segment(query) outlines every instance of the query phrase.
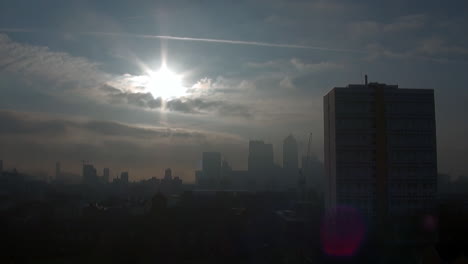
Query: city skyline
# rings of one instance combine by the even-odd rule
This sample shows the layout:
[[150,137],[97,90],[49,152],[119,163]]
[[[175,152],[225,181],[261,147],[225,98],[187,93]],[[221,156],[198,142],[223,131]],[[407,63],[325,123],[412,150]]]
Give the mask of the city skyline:
[[468,174],[468,166],[464,160],[468,153],[468,125],[464,117],[468,95],[466,70],[468,66],[468,40],[464,32],[468,5],[460,0],[441,6],[435,1],[394,1],[383,4],[366,1],[351,3],[347,1],[276,1],[268,2],[252,0],[234,4],[208,1],[198,5],[190,2],[144,2],[134,6],[119,0],[108,5],[101,3],[76,3],[72,5],[46,1],[39,3],[19,2],[0,4],[0,39],[0,124],[0,159],[5,160],[5,169],[20,168],[29,172],[55,174],[54,164],[59,160],[62,171],[79,173],[82,159],[90,160],[98,167],[109,167],[116,171],[129,171],[142,178],[150,178],[167,167],[173,168],[184,180],[194,181],[193,171],[201,168],[201,152],[222,152],[234,169],[245,170],[249,140],[261,140],[273,144],[275,163],[282,164],[282,139],[291,133],[298,140],[299,158],[306,152],[308,135],[313,132],[311,153],[323,161],[323,127],[322,96],[332,88],[352,83],[364,83],[364,74],[369,74],[369,81],[409,87],[435,89],[439,171],[456,177]]
[[468,263],[468,121],[468,33],[468,0],[411,0],[374,1],[324,0],[98,0],[0,0],[0,227],[3,263],[254,263],[258,264],[313,263],[333,264],[342,263]]

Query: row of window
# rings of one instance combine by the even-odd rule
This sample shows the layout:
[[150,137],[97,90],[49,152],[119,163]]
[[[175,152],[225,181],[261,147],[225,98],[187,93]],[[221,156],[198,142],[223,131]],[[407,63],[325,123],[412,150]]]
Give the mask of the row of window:
[[339,114],[353,114],[366,113],[370,113],[375,112],[375,103],[373,102],[340,102],[340,103],[336,105],[336,112]]
[[391,134],[387,136],[387,141],[389,145],[394,146],[415,147],[422,147],[426,146],[431,147],[434,145],[434,135],[432,134]]
[[[396,130],[419,131],[432,131],[435,126],[434,120],[431,118],[387,118],[386,121],[386,128],[389,130]],[[351,130],[376,129],[376,123],[375,118],[336,118],[336,130]]]
[[430,118],[422,118],[418,119],[414,118],[390,118],[386,120],[386,125],[388,130],[404,130],[425,131],[429,131],[433,129],[434,129],[434,120]]
[[435,152],[430,150],[419,150],[415,151],[411,150],[395,150],[390,152],[389,159],[390,161],[395,162],[435,162]]
[[351,178],[358,177],[367,178],[374,177],[376,172],[376,171],[374,166],[367,166],[365,167],[338,167],[337,170],[337,175],[340,177],[353,177]]
[[389,172],[389,176],[397,178],[402,177],[435,177],[437,174],[436,168],[432,166],[428,166],[430,167],[394,167],[390,168]]
[[338,150],[336,156],[338,162],[371,162],[375,161],[376,157],[375,152],[374,150]]
[[376,127],[375,119],[371,118],[337,118],[336,121],[336,129],[339,130],[355,130],[368,129],[372,129]]
[[385,104],[385,110],[387,113],[402,114],[429,114],[433,113],[434,109],[434,105],[430,102],[389,102]]
[[345,184],[337,184],[337,192],[340,193],[359,193],[371,195],[375,192],[375,184],[371,183],[349,183],[349,182]]
[[344,133],[340,134],[341,133],[337,134],[336,141],[337,145],[342,146],[364,146],[375,145],[376,141],[375,137],[375,133],[359,134],[352,134]]

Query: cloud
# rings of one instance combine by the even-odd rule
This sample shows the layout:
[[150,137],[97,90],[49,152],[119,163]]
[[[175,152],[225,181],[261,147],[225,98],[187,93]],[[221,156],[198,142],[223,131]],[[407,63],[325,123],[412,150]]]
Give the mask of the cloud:
[[[255,82],[254,83],[256,87],[268,87],[268,92],[272,93],[276,86],[284,90],[290,90],[303,87],[308,85],[300,85],[303,81],[312,77],[316,79],[316,74],[321,74],[345,69],[346,65],[342,62],[332,61],[311,61],[309,62],[299,58],[294,57],[290,59],[272,60],[261,62],[248,62],[244,65],[248,68],[254,69],[258,72],[255,78]],[[262,88],[257,89],[261,90]]]
[[413,31],[421,29],[426,25],[427,17],[425,14],[414,14],[412,15],[402,16],[395,18],[392,22],[388,23],[381,23],[374,21],[366,20],[368,21],[359,21],[351,23],[348,27],[348,33],[355,39],[366,37],[372,37],[378,34],[382,34],[397,33],[402,32]]
[[417,46],[401,51],[393,50],[379,43],[372,43],[367,46],[369,53],[365,60],[370,61],[374,61],[381,58],[396,59],[415,59],[424,61],[428,61],[445,64],[447,63],[456,64],[467,64],[467,62],[463,60],[463,56],[468,55],[468,49],[460,46],[449,45],[441,39],[437,38],[433,38],[419,42]]
[[214,112],[220,115],[225,116],[237,116],[247,118],[253,117],[250,111],[246,106],[232,103],[224,101],[212,101],[199,98],[178,98],[166,102],[166,108],[173,111],[177,111],[187,113],[198,113]]
[[10,111],[0,111],[0,135],[41,135],[54,136],[63,134],[66,132],[69,122],[65,121],[51,120],[41,120],[33,119],[29,116],[22,114]]
[[152,94],[148,92],[144,93],[140,92],[126,92],[111,86],[107,84],[100,87],[101,91],[109,98],[110,103],[126,104],[142,108],[157,109],[161,108],[162,104],[162,100],[160,97],[154,98]]
[[[115,105],[135,107],[150,110],[160,110],[164,103],[161,98],[156,98],[143,87],[138,86],[140,82],[134,82],[144,77],[130,74],[116,75],[103,72],[98,69],[98,65],[84,58],[75,57],[65,53],[51,51],[47,48],[17,43],[11,40],[5,35],[0,34],[0,54],[5,54],[0,59],[0,68],[11,74],[19,74],[28,78],[16,78],[20,80],[25,79],[29,81],[37,80],[42,85],[36,85],[41,92],[57,97],[67,97],[71,95],[67,91],[71,89],[71,94],[79,94],[88,100]],[[231,93],[247,89],[249,85],[247,81],[243,81],[235,85],[226,79],[220,77],[213,81],[209,79],[202,79],[191,88],[190,98],[170,100],[165,109],[182,113],[199,114],[213,112],[220,115],[250,117],[251,115],[247,107],[221,100],[208,100],[200,98],[208,93],[213,94],[222,91],[222,93]]]
[[[297,49],[306,49],[330,52],[360,53],[364,52],[360,50],[347,49],[322,46],[303,45],[295,44],[278,43],[257,41],[236,40],[228,39],[204,38],[190,37],[186,37],[163,35],[134,34],[129,33],[88,31],[90,32],[59,32],[63,34],[67,33],[77,35],[88,35],[106,37],[119,37],[126,38],[149,39],[176,40],[175,41],[201,42],[210,43],[216,43],[234,45],[242,45],[263,47]],[[0,32],[20,32],[24,33],[41,32],[44,31],[32,29],[0,28]],[[49,32],[47,33],[60,33],[58,32]]]
[[10,169],[15,165],[22,171],[36,169],[52,172],[54,163],[59,160],[66,171],[80,171],[80,160],[84,159],[89,160],[100,169],[104,167],[110,167],[112,171],[130,170],[133,179],[146,178],[159,175],[154,173],[163,172],[164,168],[171,167],[186,180],[193,180],[193,171],[198,167],[197,163],[203,151],[223,151],[234,160],[241,160],[236,164],[242,164],[242,154],[246,147],[246,140],[238,136],[230,134],[188,129],[134,125],[116,122],[68,117],[64,119],[53,115],[0,110],[0,117],[0,156],[4,161],[5,166]]
[[293,71],[297,73],[313,73],[323,71],[334,70],[343,68],[345,66],[341,63],[329,61],[311,62],[309,63],[294,57],[288,60],[271,60],[263,62],[247,62],[245,65],[250,68],[255,68],[255,69],[271,71],[291,72]]
[[[239,117],[250,118],[252,114],[247,106],[242,105],[229,102],[225,100],[213,100],[203,99],[202,96],[209,92],[213,93],[213,89],[220,89],[219,81],[214,83],[209,79],[204,78],[195,85],[199,92],[192,91],[191,95],[185,97],[170,99],[164,101],[160,98],[154,98],[151,93],[130,92],[126,92],[109,85],[102,85],[101,90],[108,96],[110,103],[126,104],[141,108],[152,109],[161,109],[183,113],[192,114],[206,114],[212,112],[224,116],[235,116]],[[221,87],[221,89],[225,88],[228,89],[227,87]]]
[[264,69],[265,68],[277,68],[281,62],[282,61],[274,60],[268,60],[270,61],[260,62],[247,62],[246,65],[247,67],[254,68]]
[[245,94],[256,89],[255,84],[250,80],[239,79],[233,78],[226,78],[222,76],[219,76],[214,79],[205,77],[196,82],[192,87],[186,91],[193,97],[209,96],[213,98],[217,98],[223,97],[227,94],[231,95],[235,94],[239,95],[240,94],[246,95]]
[[431,37],[433,38],[426,39],[422,41],[420,46],[421,47],[417,48],[417,52],[428,55],[449,54],[462,55],[468,55],[468,48],[460,46],[448,44],[446,41],[441,38],[435,37]]
[[283,78],[280,82],[280,87],[288,89],[292,89],[296,88],[293,82],[289,76],[287,76]]
[[13,136],[20,135],[28,135],[32,137],[37,137],[43,139],[41,136],[46,136],[55,137],[51,140],[58,140],[58,137],[65,137],[71,134],[76,134],[100,136],[104,136],[121,137],[138,140],[156,138],[194,138],[198,139],[206,137],[200,132],[177,129],[173,129],[158,127],[154,127],[150,128],[146,127],[133,126],[117,122],[92,120],[79,120],[71,118],[66,119],[55,118],[44,115],[34,115],[34,114],[0,110],[0,122],[2,125],[0,128],[0,134]]
[[110,76],[98,70],[98,64],[92,62],[85,58],[75,57],[63,52],[54,52],[46,47],[42,47],[18,43],[13,41],[6,35],[0,33],[0,70],[6,72],[28,76],[28,80],[32,81],[32,78],[49,83],[51,88],[57,87],[64,88],[84,87],[93,85],[97,83],[101,82]]
[[312,73],[323,71],[340,69],[344,67],[344,65],[328,61],[308,64],[304,62],[297,58],[294,58],[290,60],[290,62],[297,70],[301,72]]
[[397,18],[391,23],[382,25],[382,28],[384,32],[397,32],[406,31],[417,30],[423,28],[425,25],[427,20],[427,16],[424,14],[414,14],[412,15],[402,16]]

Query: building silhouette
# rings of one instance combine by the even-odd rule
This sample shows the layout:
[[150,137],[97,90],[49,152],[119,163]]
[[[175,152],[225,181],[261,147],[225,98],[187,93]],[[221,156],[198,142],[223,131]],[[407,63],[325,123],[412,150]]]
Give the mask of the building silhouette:
[[223,160],[222,162],[221,169],[220,182],[220,186],[223,188],[227,188],[232,187],[233,180],[232,177],[232,168],[227,160]]
[[83,164],[82,171],[83,183],[88,184],[95,184],[98,182],[98,178],[96,170],[92,164]]
[[202,157],[202,166],[201,185],[208,187],[214,187],[218,185],[220,181],[221,171],[221,153],[217,152],[203,152]]
[[164,176],[160,182],[159,191],[160,191],[164,194],[170,194],[179,193],[181,189],[182,184],[182,180],[177,176],[173,177],[171,168],[167,168],[164,172]]
[[324,98],[325,173],[326,177],[325,200],[327,208],[335,208],[341,205],[348,205],[359,209],[366,215],[383,217],[429,211],[433,208],[437,185],[437,166],[434,91],[429,89],[402,89],[397,86],[377,83],[367,83],[366,75],[366,83],[362,85],[351,85],[332,89]]
[[0,160],[0,175],[4,174],[3,173],[3,160]]
[[201,170],[196,170],[195,173],[195,181],[196,185],[200,186],[201,185],[203,184],[203,171]]
[[168,167],[165,171],[164,178],[164,180],[169,181],[173,180],[172,179],[172,170],[169,168]]
[[103,181],[104,183],[108,183],[110,178],[110,169],[108,168],[104,168],[103,171]]
[[272,174],[274,170],[273,151],[273,144],[267,144],[262,141],[258,140],[250,140],[249,143],[248,168],[249,175],[255,180],[257,188],[270,188],[272,183]]
[[298,169],[298,147],[296,139],[294,138],[292,134],[291,134],[285,138],[283,142],[283,168],[287,170],[292,170],[297,171]]
[[129,173],[127,172],[122,172],[120,176],[120,182],[123,184],[128,184],[129,182]]

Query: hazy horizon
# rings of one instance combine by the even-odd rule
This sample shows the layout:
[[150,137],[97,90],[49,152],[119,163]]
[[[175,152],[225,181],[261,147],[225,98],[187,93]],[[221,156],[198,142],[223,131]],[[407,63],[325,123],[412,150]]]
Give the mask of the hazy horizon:
[[[15,167],[21,171],[33,172],[44,171],[53,176],[57,160],[61,162],[63,171],[81,174],[81,160],[90,160],[101,174],[104,167],[110,168],[112,177],[124,170],[129,170],[131,180],[162,176],[165,168],[172,168],[174,174],[191,183],[204,151],[219,151],[235,170],[247,169],[248,140],[257,139],[274,144],[274,162],[282,164],[282,140],[291,133],[298,139],[300,156],[304,153],[309,132],[313,133],[312,154],[323,161],[323,96],[334,87],[363,82],[364,73],[368,75],[370,81],[398,85],[402,88],[429,88],[435,90],[438,158],[439,172],[455,176],[468,175],[468,124],[466,120],[468,93],[468,37],[465,33],[468,22],[468,3],[457,0],[441,6],[439,1],[392,1],[388,3],[375,3],[371,1],[314,1],[256,0],[231,2],[209,1],[180,1],[145,1],[135,4],[124,1],[77,1],[72,4],[53,1],[3,1],[0,5],[0,157],[6,170]],[[160,70],[164,63],[167,71]]]

